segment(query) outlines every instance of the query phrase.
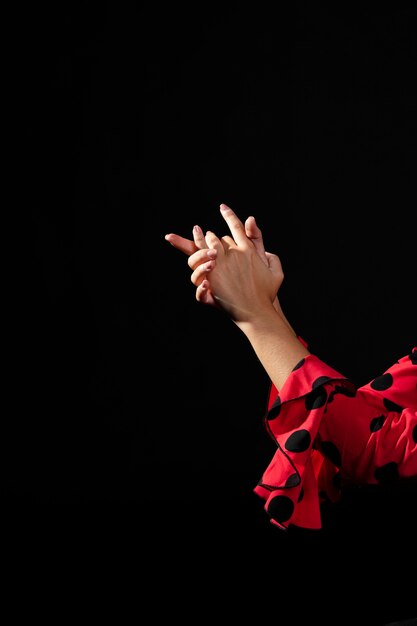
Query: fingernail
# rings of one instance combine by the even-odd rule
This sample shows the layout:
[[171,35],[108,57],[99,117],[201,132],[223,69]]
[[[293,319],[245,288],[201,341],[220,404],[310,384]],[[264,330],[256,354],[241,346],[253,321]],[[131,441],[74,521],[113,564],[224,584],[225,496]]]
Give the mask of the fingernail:
[[217,256],[217,250],[213,249],[211,249],[207,251],[207,256],[213,258],[216,256]]
[[196,224],[193,228],[193,231],[200,234],[201,232],[202,234],[202,232],[201,228],[197,225]]

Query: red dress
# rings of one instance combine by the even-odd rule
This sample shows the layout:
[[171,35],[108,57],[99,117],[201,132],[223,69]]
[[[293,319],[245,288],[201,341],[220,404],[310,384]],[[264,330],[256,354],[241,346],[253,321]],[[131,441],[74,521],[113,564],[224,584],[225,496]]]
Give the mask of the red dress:
[[265,500],[265,508],[272,523],[285,530],[291,525],[313,529],[321,528],[320,505],[325,501],[337,501],[345,484],[390,484],[397,481],[417,478],[417,346],[409,354],[401,358],[385,372],[364,386],[357,388],[352,382],[311,353],[296,365],[279,393],[272,384],[264,425],[278,447],[254,491]]

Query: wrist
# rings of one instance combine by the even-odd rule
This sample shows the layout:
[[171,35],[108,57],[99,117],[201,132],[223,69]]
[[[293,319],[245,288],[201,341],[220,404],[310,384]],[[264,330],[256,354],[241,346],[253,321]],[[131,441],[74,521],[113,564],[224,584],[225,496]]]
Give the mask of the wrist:
[[277,309],[275,305],[271,305],[270,308],[265,307],[249,320],[242,321],[237,323],[238,326],[250,341],[257,335],[261,334],[278,333],[288,333],[295,334],[284,316],[280,307]]

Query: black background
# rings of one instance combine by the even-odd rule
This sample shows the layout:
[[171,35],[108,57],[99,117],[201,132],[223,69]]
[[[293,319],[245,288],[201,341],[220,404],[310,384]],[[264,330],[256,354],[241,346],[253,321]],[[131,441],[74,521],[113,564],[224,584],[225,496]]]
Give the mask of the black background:
[[[197,578],[214,569],[215,579],[194,599],[215,609],[233,596],[230,580],[248,583],[248,602],[275,610],[308,594],[324,621],[343,623],[329,614],[329,596],[341,598],[345,623],[381,624],[410,614],[412,605],[404,575],[415,521],[414,492],[353,491],[324,518],[324,531],[283,533],[272,527],[253,489],[273,451],[262,423],[270,383],[247,342],[228,319],[196,302],[185,256],[164,241],[164,233],[175,232],[190,237],[194,223],[223,235],[227,231],[217,208],[224,201],[243,219],[253,213],[263,230],[266,248],[279,254],[286,272],[281,301],[292,324],[321,358],[362,385],[415,346],[415,241],[416,171],[415,8],[411,4],[381,4],[199,2],[194,4],[70,3],[25,9],[11,53],[16,63],[13,128],[19,184],[14,193],[29,215],[13,258],[20,272],[12,309],[13,358],[9,370],[12,405],[2,421],[2,498],[10,532],[31,546],[56,540],[58,547],[95,546],[95,560],[123,545],[136,568],[142,567],[156,586],[162,581],[149,575],[154,565],[175,577],[180,563]],[[185,590],[176,610],[185,617]],[[308,616],[309,601],[297,610]]]

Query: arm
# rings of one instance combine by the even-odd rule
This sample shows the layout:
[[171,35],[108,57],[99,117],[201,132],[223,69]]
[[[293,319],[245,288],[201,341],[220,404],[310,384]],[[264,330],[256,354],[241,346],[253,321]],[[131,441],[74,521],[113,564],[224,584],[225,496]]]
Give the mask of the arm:
[[222,214],[233,237],[227,236],[220,238],[208,230],[205,239],[209,249],[216,251],[215,262],[202,263],[198,264],[199,256],[190,255],[189,265],[195,269],[190,279],[196,286],[196,299],[205,302],[206,293],[210,292],[217,307],[226,312],[245,335],[249,341],[271,380],[277,389],[281,389],[287,377],[300,360],[310,353],[300,341],[284,314],[276,295],[283,281],[282,267],[278,256],[265,252],[265,259],[261,258],[253,241],[247,236],[245,226],[231,209],[225,205],[221,205]]
[[274,311],[270,313],[264,312],[250,322],[240,325],[243,331],[273,384],[277,390],[281,390],[290,373],[301,360],[307,356],[309,352],[279,314]]
[[[194,270],[202,264],[206,264],[204,268],[207,272],[212,270],[216,265],[215,260],[217,255],[217,251],[209,248],[202,230],[199,225],[195,225],[193,229],[193,240],[188,239],[174,233],[165,234],[165,240],[169,242],[172,246],[185,254],[189,257],[188,264]],[[248,239],[250,239],[256,252],[264,264],[269,268],[269,261],[272,255],[265,250],[262,232],[256,222],[254,216],[250,216],[245,220],[244,227],[245,233]],[[203,291],[201,290],[197,293],[199,301],[212,306],[217,306],[209,288]],[[291,330],[291,326],[284,315],[279,301],[276,294],[273,303],[274,307]],[[224,217],[234,212],[226,205],[221,203],[220,208]],[[202,280],[203,273],[199,279]],[[282,281],[283,276],[281,267]]]
[[[277,294],[284,278],[281,263],[277,256],[265,251],[262,234],[253,216],[248,217],[244,224],[226,204],[220,204],[220,210],[234,238],[227,236],[220,240],[211,232],[204,234],[199,226],[193,227],[193,240],[187,239],[174,233],[165,234],[165,239],[174,247],[188,256],[188,265],[193,271],[191,279],[196,288],[196,299],[200,302],[225,310],[232,318],[248,339],[274,385],[279,390],[295,365],[309,352],[299,339],[283,312]],[[230,307],[226,303],[230,293],[241,297],[237,306],[249,310],[252,305],[252,313],[246,320],[236,310],[234,316]],[[257,294],[251,292],[258,280],[261,280]],[[267,285],[268,297],[262,297],[262,287]],[[252,260],[257,260],[253,267],[244,267]],[[230,257],[239,262],[232,266]],[[236,249],[238,256],[230,253]],[[212,292],[214,284],[217,291]]]

